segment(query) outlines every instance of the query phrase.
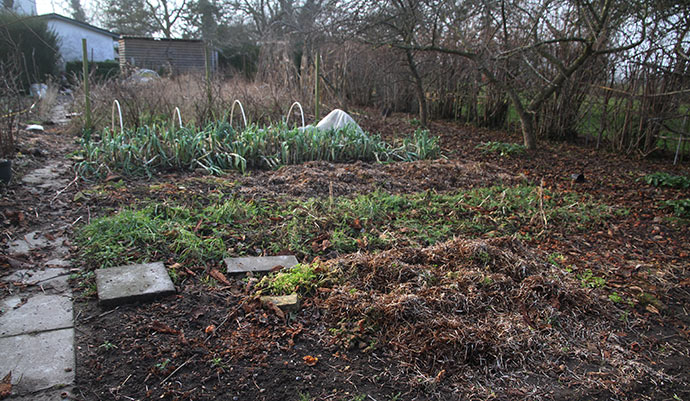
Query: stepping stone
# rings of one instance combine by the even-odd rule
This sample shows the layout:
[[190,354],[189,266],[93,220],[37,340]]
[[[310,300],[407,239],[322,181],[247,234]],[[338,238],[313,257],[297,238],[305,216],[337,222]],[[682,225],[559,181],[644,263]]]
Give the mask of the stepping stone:
[[47,239],[38,232],[34,231],[25,235],[21,238],[14,241],[9,244],[9,254],[23,254],[35,249],[46,247],[48,243]]
[[72,265],[70,261],[65,259],[59,258],[54,258],[45,262],[46,267],[47,266],[60,267],[71,267]]
[[150,300],[170,294],[175,293],[175,288],[170,278],[167,270],[162,262],[131,265],[96,270],[96,280],[99,302],[105,306],[110,306],[133,302]]
[[260,299],[261,303],[265,305],[265,304],[272,303],[279,308],[285,312],[297,312],[299,309],[299,298],[297,293],[293,293],[289,295],[277,296],[261,296]]
[[44,270],[18,270],[7,276],[2,278],[2,281],[9,282],[19,282],[26,285],[38,285],[45,289],[52,288],[62,292],[69,288],[68,281],[68,270],[60,268],[48,268]]
[[282,255],[280,256],[258,257],[248,257],[228,258],[224,259],[227,267],[227,273],[231,274],[236,273],[259,272],[268,272],[281,265],[284,268],[293,268],[298,262],[294,255]]
[[61,385],[69,385],[73,383],[75,375],[74,329],[70,328],[34,334],[22,335],[0,338],[0,377],[5,377],[6,373],[12,372],[12,394],[25,394]]
[[73,327],[73,315],[72,302],[69,297],[56,295],[38,295],[30,297],[23,305],[20,297],[10,297],[5,299],[0,302],[0,308],[3,312],[0,316],[0,337],[6,337],[43,331],[61,329]]
[[73,396],[71,387],[61,387],[61,388],[53,390],[50,389],[42,392],[13,397],[10,401],[70,401],[76,399]]

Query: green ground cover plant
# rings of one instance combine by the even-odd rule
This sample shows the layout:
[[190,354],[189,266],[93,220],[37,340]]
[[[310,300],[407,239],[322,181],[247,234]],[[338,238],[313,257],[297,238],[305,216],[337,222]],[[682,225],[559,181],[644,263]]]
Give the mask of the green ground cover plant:
[[475,147],[480,150],[486,153],[497,153],[501,156],[510,156],[524,153],[526,149],[524,145],[517,144],[511,143],[507,143],[494,141],[490,141],[479,144]]
[[663,202],[663,206],[673,209],[674,215],[677,217],[686,218],[690,218],[690,199],[680,199],[676,200],[669,200]]
[[83,140],[81,156],[85,159],[77,165],[78,172],[84,177],[103,177],[113,172],[130,176],[151,176],[160,171],[191,170],[200,168],[211,174],[219,175],[228,170],[245,171],[249,168],[275,168],[279,166],[317,160],[337,162],[364,161],[409,161],[441,157],[437,139],[429,136],[428,131],[418,130],[396,147],[385,142],[377,135],[366,133],[351,126],[339,130],[288,129],[284,124],[262,128],[252,125],[241,131],[234,129],[228,122],[217,122],[200,129],[192,127],[174,129],[165,124],[155,124],[132,130],[117,131],[103,130],[99,141]]
[[663,187],[680,188],[685,189],[690,188],[690,178],[685,176],[675,175],[669,173],[663,172],[658,172],[646,175],[643,179],[646,183],[655,187]]
[[220,194],[208,199],[189,199],[186,204],[167,202],[144,202],[134,208],[123,209],[111,215],[96,219],[79,231],[78,238],[82,259],[93,268],[165,258],[194,263],[215,263],[224,256],[235,255],[275,254],[288,251],[307,259],[320,255],[349,253],[359,250],[375,251],[402,246],[423,247],[461,235],[469,237],[513,235],[522,239],[540,238],[557,226],[561,230],[576,231],[590,228],[621,211],[597,202],[586,195],[552,191],[529,185],[511,187],[499,186],[478,188],[442,194],[431,191],[406,195],[397,195],[379,191],[350,198],[266,201],[261,199],[246,200]]
[[326,279],[326,271],[317,264],[298,264],[290,269],[281,271],[264,276],[257,286],[260,291],[276,295],[287,295],[296,292],[307,295],[314,292]]

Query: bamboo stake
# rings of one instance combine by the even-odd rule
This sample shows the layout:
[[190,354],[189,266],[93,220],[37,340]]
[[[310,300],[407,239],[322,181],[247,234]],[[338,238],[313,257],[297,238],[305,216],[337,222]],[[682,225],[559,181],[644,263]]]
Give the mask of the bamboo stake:
[[320,98],[319,83],[320,63],[319,58],[320,60],[320,55],[317,51],[315,61],[315,123],[317,123],[320,118]]
[[82,40],[83,62],[83,75],[84,85],[85,107],[85,129],[90,131],[91,127],[91,110],[90,99],[89,76],[87,44],[87,41],[84,37]]

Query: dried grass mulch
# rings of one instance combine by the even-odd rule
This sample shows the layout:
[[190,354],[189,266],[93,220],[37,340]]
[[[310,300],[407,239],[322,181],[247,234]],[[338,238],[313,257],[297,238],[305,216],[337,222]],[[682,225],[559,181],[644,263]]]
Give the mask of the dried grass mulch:
[[569,386],[576,386],[581,394],[621,394],[639,382],[670,379],[635,354],[633,341],[619,328],[597,290],[583,288],[580,282],[561,268],[543,261],[540,256],[515,239],[503,238],[488,240],[471,240],[457,239],[424,249],[396,249],[375,254],[354,254],[327,262],[331,269],[341,269],[346,284],[334,287],[322,301],[326,318],[342,343],[348,346],[380,351],[399,360],[408,371],[407,380],[434,388],[441,382],[455,386],[464,394],[532,395],[553,398],[559,387],[570,399],[575,395]]

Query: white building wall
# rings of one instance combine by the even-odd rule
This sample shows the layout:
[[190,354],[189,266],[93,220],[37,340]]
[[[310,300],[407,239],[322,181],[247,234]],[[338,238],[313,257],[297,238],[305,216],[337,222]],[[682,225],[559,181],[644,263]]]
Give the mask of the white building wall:
[[80,27],[60,20],[51,19],[47,22],[49,29],[53,30],[58,36],[60,53],[64,62],[74,61],[82,59],[82,38],[87,38],[87,48],[89,61],[97,61],[116,60],[116,54],[115,49],[116,43],[111,36]]

